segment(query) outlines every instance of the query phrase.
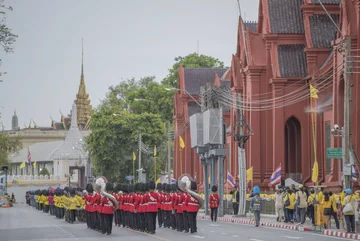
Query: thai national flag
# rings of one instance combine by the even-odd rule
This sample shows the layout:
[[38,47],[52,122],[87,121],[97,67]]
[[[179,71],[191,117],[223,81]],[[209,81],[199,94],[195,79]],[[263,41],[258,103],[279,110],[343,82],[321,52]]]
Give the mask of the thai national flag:
[[234,177],[229,173],[231,172],[227,172],[227,182],[228,182],[230,186],[235,187],[236,185],[236,183]]
[[29,148],[28,150],[27,163],[30,164],[31,162],[31,154]]
[[270,179],[270,183],[272,184],[276,184],[281,182],[281,163],[274,171],[271,176]]
[[171,178],[171,182],[170,180],[171,184],[176,184],[176,179],[172,178]]

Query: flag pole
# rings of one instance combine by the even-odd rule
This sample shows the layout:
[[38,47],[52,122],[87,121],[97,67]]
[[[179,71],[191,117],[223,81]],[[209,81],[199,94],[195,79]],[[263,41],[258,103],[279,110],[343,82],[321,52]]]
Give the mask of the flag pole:
[[154,157],[154,180],[157,180],[156,173],[156,154]]
[[133,160],[133,184],[135,184],[135,160]]
[[182,175],[183,174],[182,169],[182,149],[180,146],[180,175]]
[[[314,150],[313,149],[314,157],[314,163],[313,168],[315,165],[315,163],[317,163],[316,146],[315,129],[315,120],[314,115],[313,100],[312,102],[313,96],[312,98],[312,93],[310,93],[310,100],[311,116],[311,121],[313,142],[313,146]],[[315,185],[318,186],[318,177],[316,179]],[[318,175],[318,173],[316,174]],[[314,173],[314,170],[313,171]]]

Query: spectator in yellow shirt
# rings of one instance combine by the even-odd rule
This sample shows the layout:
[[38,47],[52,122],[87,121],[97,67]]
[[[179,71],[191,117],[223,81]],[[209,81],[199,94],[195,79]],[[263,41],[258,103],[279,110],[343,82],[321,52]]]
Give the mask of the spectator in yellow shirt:
[[312,222],[313,226],[315,226],[315,222],[314,207],[314,201],[316,201],[315,191],[316,190],[312,189],[310,190],[310,194],[307,201],[308,203],[308,210],[307,208],[308,215]]
[[286,218],[285,223],[289,222],[292,223],[293,223],[294,212],[295,200],[295,193],[290,189],[288,189],[287,194],[285,197],[284,202],[285,207],[286,211]]
[[352,194],[352,190],[350,189],[346,189],[345,192],[346,195],[344,199],[344,204],[343,211],[345,218],[347,230],[348,233],[355,233],[355,222],[354,203],[355,199]]

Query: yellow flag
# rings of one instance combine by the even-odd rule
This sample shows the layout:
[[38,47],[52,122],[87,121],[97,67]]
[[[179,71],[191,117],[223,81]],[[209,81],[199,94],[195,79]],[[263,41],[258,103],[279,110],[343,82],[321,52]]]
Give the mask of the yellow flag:
[[157,153],[156,149],[156,145],[154,145],[154,157],[156,157]]
[[208,177],[208,183],[210,183],[210,177]]
[[318,95],[317,95],[319,91],[310,84],[310,97],[313,98],[318,98]]
[[36,168],[37,162],[36,164],[36,159],[33,164],[33,167]]
[[25,165],[25,161],[21,163],[20,168],[21,169],[25,168],[26,164]]
[[137,160],[136,159],[136,155],[134,151],[133,153],[133,161]]
[[160,178],[158,178],[156,182],[156,184],[160,183]]
[[185,144],[181,136],[179,136],[179,143],[181,148],[184,149],[185,145]]
[[253,180],[253,167],[249,168],[246,172],[246,180],[249,181]]
[[313,166],[312,173],[312,179],[311,179],[315,184],[316,185],[317,185],[318,179],[318,163],[319,162],[315,161]]

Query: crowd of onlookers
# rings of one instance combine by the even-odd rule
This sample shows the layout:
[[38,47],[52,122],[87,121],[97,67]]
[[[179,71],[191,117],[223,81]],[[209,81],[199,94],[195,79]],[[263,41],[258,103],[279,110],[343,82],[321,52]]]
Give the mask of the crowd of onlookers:
[[296,189],[294,184],[288,187],[277,186],[275,196],[275,207],[277,219],[278,222],[284,221],[286,223],[296,223],[300,225],[305,223],[306,216],[310,219],[313,225],[320,225],[326,228],[331,228],[331,221],[333,218],[337,229],[345,229],[346,227],[347,232],[355,232],[355,211],[355,200],[359,199],[358,191],[354,194],[351,189],[343,190],[343,186],[338,186],[338,192],[334,193],[330,191],[323,190],[323,188],[319,188],[316,190],[312,188],[310,189],[306,188],[302,185],[299,185]]

